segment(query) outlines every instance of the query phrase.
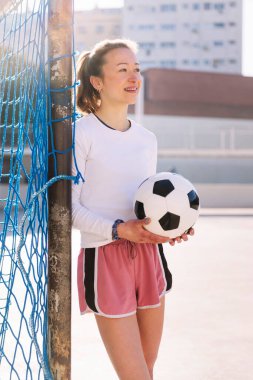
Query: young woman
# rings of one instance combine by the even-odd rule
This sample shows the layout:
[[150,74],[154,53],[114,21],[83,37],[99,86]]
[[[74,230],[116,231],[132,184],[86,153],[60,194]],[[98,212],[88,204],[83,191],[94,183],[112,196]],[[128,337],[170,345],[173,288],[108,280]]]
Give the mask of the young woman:
[[[136,44],[128,40],[106,40],[96,45],[92,51],[83,53],[78,61],[77,72],[80,83],[77,94],[77,105],[84,116],[77,121],[75,141],[76,157],[78,167],[86,182],[73,185],[72,200],[73,226],[81,231],[81,249],[78,260],[78,283],[79,301],[81,313],[92,311],[95,315],[98,327],[109,356],[120,379],[125,380],[153,380],[153,368],[156,360],[162,333],[164,314],[164,294],[171,289],[172,279],[163,252],[161,243],[168,242],[172,245],[183,240],[187,240],[187,234],[172,240],[148,232],[145,227],[151,220],[136,220],[133,210],[133,196],[141,182],[156,172],[157,144],[154,134],[129,119],[127,113],[129,104],[134,104],[141,85],[141,80],[139,64],[136,58]],[[195,232],[191,228],[190,235]],[[73,174],[77,174],[74,167]]]

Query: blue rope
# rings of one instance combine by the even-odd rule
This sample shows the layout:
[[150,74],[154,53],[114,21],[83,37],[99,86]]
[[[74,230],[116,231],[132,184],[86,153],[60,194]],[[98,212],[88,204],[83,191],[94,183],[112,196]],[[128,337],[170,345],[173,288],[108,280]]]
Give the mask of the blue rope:
[[46,380],[53,380],[53,378],[49,366],[48,361],[44,359],[43,353],[41,351],[37,340],[37,336],[35,330],[35,314],[36,296],[31,282],[29,276],[23,264],[21,257],[21,250],[23,246],[24,246],[26,242],[26,238],[24,232],[24,227],[26,219],[31,215],[32,210],[34,203],[37,199],[40,194],[47,191],[50,186],[56,182],[60,180],[75,180],[75,177],[71,176],[60,175],[60,176],[55,177],[48,181],[38,192],[34,193],[21,220],[19,231],[20,238],[20,242],[17,249],[17,262],[23,274],[26,281],[26,285],[31,297],[32,301],[32,305],[33,305],[29,320],[32,337],[36,350],[38,356],[43,369]]

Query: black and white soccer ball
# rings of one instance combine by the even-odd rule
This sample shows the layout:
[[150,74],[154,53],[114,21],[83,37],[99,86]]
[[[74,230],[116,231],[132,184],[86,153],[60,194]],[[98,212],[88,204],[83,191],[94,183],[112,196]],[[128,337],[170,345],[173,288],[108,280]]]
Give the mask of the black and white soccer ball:
[[174,238],[181,235],[189,230],[195,223],[199,215],[200,207],[199,197],[192,183],[179,174],[167,172],[161,172],[146,179],[139,187],[134,198],[134,210],[138,219],[142,219],[148,216],[151,220],[151,223],[145,226],[146,229],[156,234],[170,238]]

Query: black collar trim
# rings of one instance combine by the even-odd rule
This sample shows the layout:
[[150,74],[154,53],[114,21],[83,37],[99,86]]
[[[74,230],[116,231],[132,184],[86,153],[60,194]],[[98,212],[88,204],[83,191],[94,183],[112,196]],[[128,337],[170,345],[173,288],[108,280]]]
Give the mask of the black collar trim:
[[[116,129],[111,127],[102,120],[95,114],[93,115],[103,124],[108,128],[113,129],[111,130],[116,130]],[[129,128],[127,130],[131,127],[131,121],[129,120],[128,119],[129,123]]]

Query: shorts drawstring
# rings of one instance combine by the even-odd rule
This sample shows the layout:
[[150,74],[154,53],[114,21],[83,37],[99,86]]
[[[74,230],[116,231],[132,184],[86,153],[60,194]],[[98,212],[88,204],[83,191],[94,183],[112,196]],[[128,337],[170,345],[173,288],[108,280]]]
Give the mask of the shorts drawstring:
[[[118,245],[123,244],[127,246],[129,259],[135,259],[137,255],[136,243],[132,242],[128,240],[122,239],[118,239],[120,240],[116,240],[109,244],[114,245]],[[105,245],[105,246],[102,246],[99,248],[103,250],[106,246],[106,245]]]
[[134,259],[135,259],[137,255],[137,251],[135,245],[136,244],[130,241],[127,241],[127,243],[129,251],[129,258]]

